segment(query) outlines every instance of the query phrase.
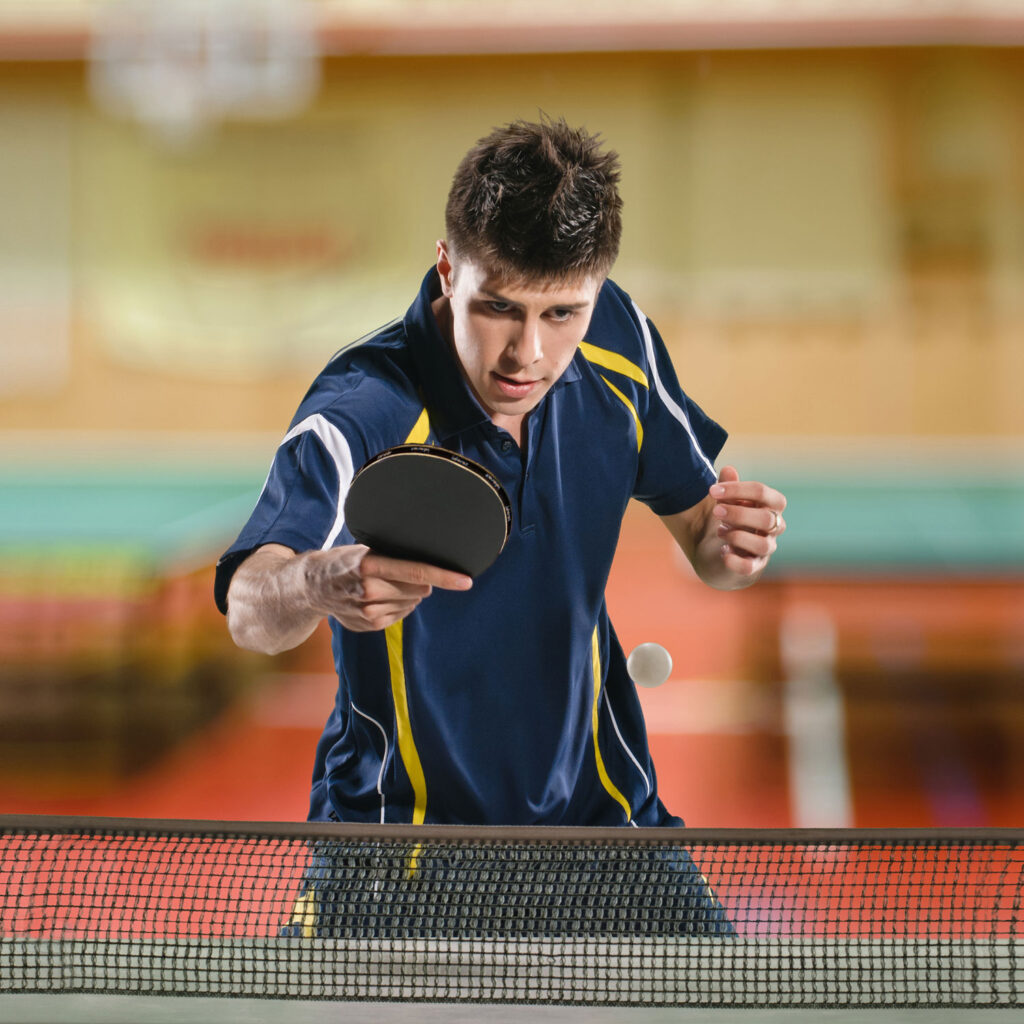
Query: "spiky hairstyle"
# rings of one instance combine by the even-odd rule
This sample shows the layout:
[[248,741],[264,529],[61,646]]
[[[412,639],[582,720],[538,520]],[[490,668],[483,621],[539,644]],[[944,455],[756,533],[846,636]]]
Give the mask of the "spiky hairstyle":
[[567,281],[591,276],[606,277],[617,257],[620,240],[622,202],[618,192],[619,164],[618,154],[603,149],[600,137],[570,126],[562,119],[555,121],[546,118],[537,123],[517,121],[496,129],[467,152],[455,174],[446,205],[447,242],[455,257],[478,261],[507,279]]

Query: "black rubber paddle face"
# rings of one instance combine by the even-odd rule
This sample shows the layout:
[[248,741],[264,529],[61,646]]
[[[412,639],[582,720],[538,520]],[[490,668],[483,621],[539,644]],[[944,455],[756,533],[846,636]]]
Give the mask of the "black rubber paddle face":
[[501,483],[482,466],[454,452],[432,446],[404,445],[385,450],[368,461],[353,479],[345,504],[345,521],[355,540],[382,554],[451,569],[475,578],[493,563],[505,545],[511,526],[511,506]]

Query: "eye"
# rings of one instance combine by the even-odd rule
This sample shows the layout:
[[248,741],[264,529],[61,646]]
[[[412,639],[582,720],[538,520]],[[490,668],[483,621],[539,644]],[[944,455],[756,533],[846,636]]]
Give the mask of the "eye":
[[575,310],[569,309],[556,308],[549,311],[548,315],[550,319],[556,322],[565,322],[571,320],[575,313]]
[[512,308],[511,304],[501,301],[496,300],[488,302],[488,308],[493,312],[497,314],[503,314],[509,312]]

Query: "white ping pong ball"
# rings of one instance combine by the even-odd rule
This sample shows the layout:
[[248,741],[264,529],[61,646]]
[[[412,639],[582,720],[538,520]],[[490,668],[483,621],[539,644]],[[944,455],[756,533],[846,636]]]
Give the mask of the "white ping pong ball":
[[627,670],[634,683],[639,686],[651,688],[659,686],[668,680],[672,670],[672,659],[667,650],[657,643],[647,642],[638,645],[629,655],[627,661]]

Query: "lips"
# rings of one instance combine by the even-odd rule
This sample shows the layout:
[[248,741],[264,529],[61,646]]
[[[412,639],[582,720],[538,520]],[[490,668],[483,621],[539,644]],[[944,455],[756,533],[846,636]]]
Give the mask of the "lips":
[[492,377],[499,390],[507,397],[519,399],[527,397],[537,386],[540,382],[536,380],[519,380],[494,373]]

